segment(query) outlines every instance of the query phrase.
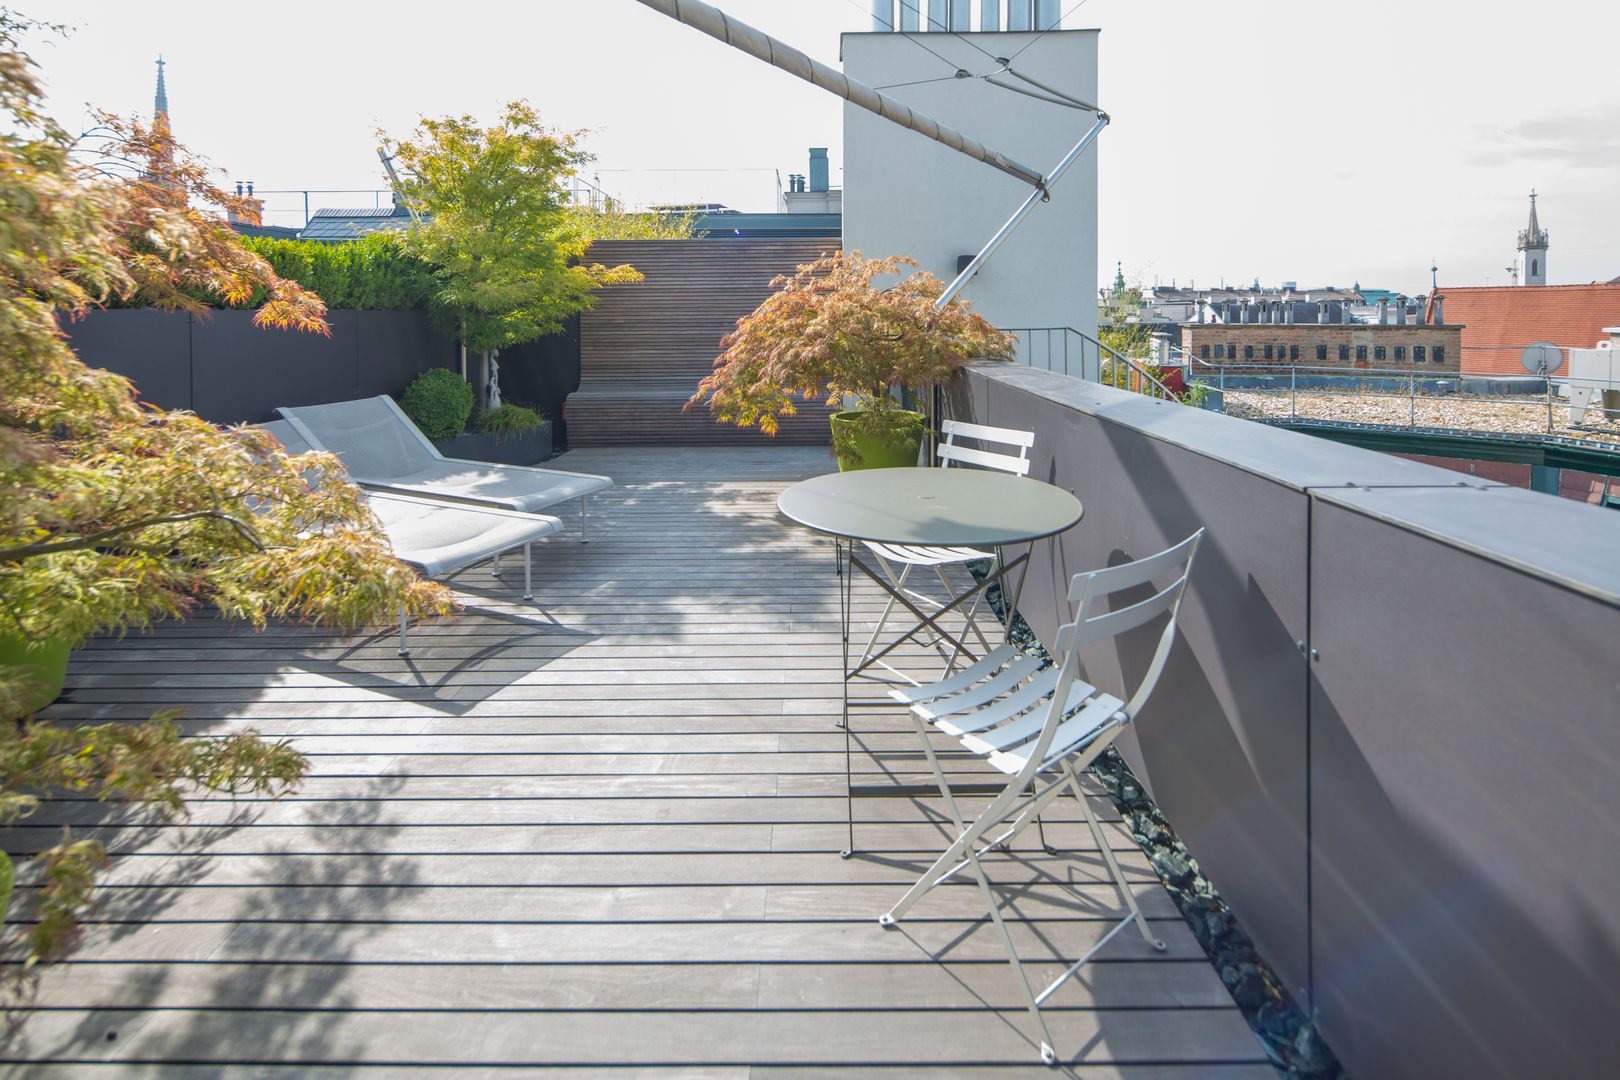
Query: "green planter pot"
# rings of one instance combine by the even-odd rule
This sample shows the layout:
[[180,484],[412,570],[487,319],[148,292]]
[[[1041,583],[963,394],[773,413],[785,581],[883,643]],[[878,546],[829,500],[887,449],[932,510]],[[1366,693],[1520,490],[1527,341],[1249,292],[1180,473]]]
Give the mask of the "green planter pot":
[[859,416],[860,412],[839,412],[831,415],[834,451],[841,471],[875,468],[906,467],[916,466],[926,429],[926,416],[920,412],[896,411],[894,415],[899,422],[897,427],[878,434],[860,430],[853,418]]
[[0,666],[21,666],[27,668],[34,685],[24,700],[24,713],[31,713],[48,704],[62,692],[71,643],[65,639],[34,642],[16,635],[0,635]]

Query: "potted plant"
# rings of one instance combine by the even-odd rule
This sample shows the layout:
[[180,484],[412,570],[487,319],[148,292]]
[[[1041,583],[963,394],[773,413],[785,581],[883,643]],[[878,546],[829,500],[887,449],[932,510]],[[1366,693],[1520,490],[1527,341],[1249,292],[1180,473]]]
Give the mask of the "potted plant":
[[456,372],[446,369],[430,369],[415,377],[400,399],[400,408],[445,457],[529,466],[552,457],[550,421],[532,409],[508,403],[473,414],[474,398],[472,386]]
[[473,417],[469,437],[478,439],[476,460],[525,465],[541,462],[552,457],[552,432],[550,420],[536,410],[512,403],[503,403],[491,409],[481,411]]
[[959,301],[935,307],[945,286],[931,274],[915,271],[889,289],[878,288],[878,280],[901,275],[916,262],[903,257],[868,259],[858,251],[828,255],[770,283],[777,290],[720,342],[723,352],[686,407],[705,402],[717,420],[776,434],[779,417],[796,414],[795,397],[845,408],[833,416],[833,447],[842,469],[915,464],[925,425],[923,414],[907,409],[894,392],[944,381],[971,357],[1010,359],[1015,342]]

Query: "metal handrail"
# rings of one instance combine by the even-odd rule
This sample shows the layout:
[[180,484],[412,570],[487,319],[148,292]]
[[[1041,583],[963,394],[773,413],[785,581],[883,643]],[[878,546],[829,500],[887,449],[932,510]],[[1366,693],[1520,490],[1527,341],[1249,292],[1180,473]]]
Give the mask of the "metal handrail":
[[[1017,328],[1006,330],[1028,346],[1020,349],[1021,362],[1031,366],[1041,366],[1033,362],[1035,335],[1046,335],[1047,370],[1059,370],[1053,363],[1056,356],[1052,347],[1052,335],[1061,335],[1062,344],[1062,373],[1096,382],[1103,382],[1102,365],[1104,361],[1122,363],[1127,367],[1126,389],[1171,401],[1181,401],[1164,383],[1134,359],[1124,355],[1084,332],[1069,326],[1049,327]],[[1078,374],[1071,370],[1069,343],[1071,337],[1080,340],[1080,370]],[[1088,351],[1096,357],[1095,369],[1087,363]]]

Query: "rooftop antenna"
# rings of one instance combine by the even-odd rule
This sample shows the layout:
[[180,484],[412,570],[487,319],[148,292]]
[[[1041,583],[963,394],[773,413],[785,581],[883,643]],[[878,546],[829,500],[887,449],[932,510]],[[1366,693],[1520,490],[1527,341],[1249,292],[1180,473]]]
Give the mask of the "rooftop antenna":
[[881,116],[1020,179],[1035,188],[1022,205],[958,275],[935,302],[936,309],[947,306],[1039,201],[1050,201],[1050,187],[1074,163],[1109,122],[1109,115],[1092,105],[1082,106],[1096,115],[1096,121],[1062,160],[1046,175],[1020,163],[874,89],[816,61],[805,54],[699,0],[637,0],[651,8]]

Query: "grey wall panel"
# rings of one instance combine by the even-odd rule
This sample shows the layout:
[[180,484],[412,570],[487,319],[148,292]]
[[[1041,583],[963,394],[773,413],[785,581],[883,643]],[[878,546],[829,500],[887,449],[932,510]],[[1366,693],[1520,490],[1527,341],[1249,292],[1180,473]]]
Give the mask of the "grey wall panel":
[[459,349],[455,342],[435,331],[425,311],[358,311],[342,313],[353,317],[358,337],[356,345],[356,383],[352,397],[367,397],[385,394],[398,397],[418,373],[433,367],[459,368]]
[[[1596,590],[1577,591],[1488,555],[1436,539],[1447,526],[1471,547],[1498,536],[1509,547],[1518,528],[1540,531],[1544,551],[1587,563],[1589,583],[1613,576],[1620,526],[1602,511],[1529,493],[1346,492],[1317,500],[1312,532],[1312,643],[1321,655],[1313,666],[1313,929],[1317,1001],[1325,1035],[1353,1076],[1610,1077],[1620,1054],[1620,914],[1613,903],[1620,881],[1620,683],[1616,677],[1620,606]],[[1591,527],[1610,528],[1611,545],[1573,548],[1558,539]]]
[[93,311],[83,319],[62,325],[79,359],[93,367],[106,368],[132,380],[142,400],[164,409],[189,409],[193,408],[189,315],[148,309]]
[[251,324],[252,311],[217,311],[193,328],[194,408],[198,415],[216,423],[261,422],[275,418],[274,409],[283,405],[303,405],[350,399],[356,396],[358,331],[355,312],[328,312],[331,337],[289,330],[259,329]]
[[416,311],[328,312],[332,337],[281,330],[262,330],[251,326],[252,312],[215,311],[203,318],[144,309],[95,312],[65,328],[80,359],[94,366],[109,368],[132,379],[143,399],[159,407],[189,409],[216,423],[256,422],[271,419],[279,405],[315,404],[383,393],[398,394],[418,372],[437,366],[455,366],[457,355],[455,344],[434,331],[425,313]]
[[[1183,608],[1182,633],[1155,695],[1120,747],[1273,965],[1302,999],[1308,992],[1305,664],[1296,644],[1306,630],[1306,497],[1302,492],[1124,423],[1079,416],[1066,405],[1001,381],[968,380],[949,402],[956,415],[986,423],[1036,430],[1031,475],[1073,491],[1087,508],[1083,520],[1057,543],[1039,545],[1019,609],[1045,642],[1067,615],[1066,582],[1076,572],[1151,554],[1202,526],[1209,528]],[[1086,655],[1088,674],[1105,688],[1139,676],[1153,647],[1150,633],[1118,650],[1109,647]]]

